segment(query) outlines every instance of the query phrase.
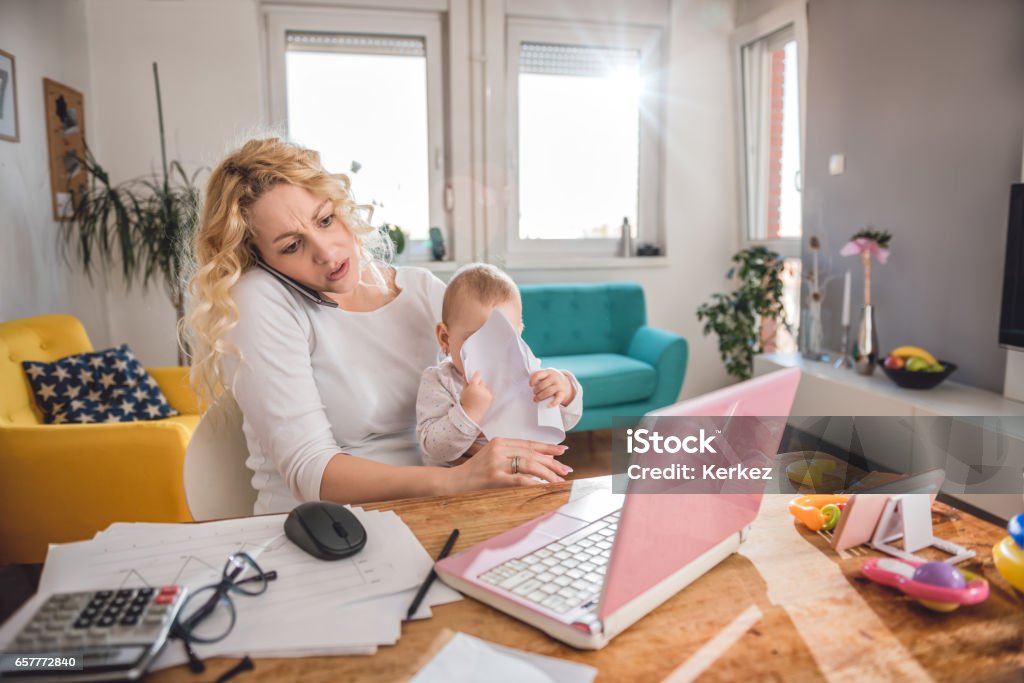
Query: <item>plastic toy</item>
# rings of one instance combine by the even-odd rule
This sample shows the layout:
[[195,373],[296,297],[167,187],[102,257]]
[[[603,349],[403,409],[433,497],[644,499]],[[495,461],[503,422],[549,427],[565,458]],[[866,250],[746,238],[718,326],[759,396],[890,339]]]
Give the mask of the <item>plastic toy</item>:
[[790,463],[786,468],[788,478],[793,482],[802,486],[818,487],[822,485],[822,475],[833,472],[836,467],[836,462],[830,459],[823,459],[819,460],[801,460]]
[[962,605],[971,605],[983,602],[989,596],[989,585],[987,581],[971,572],[959,569],[947,562],[914,562],[893,558],[870,558],[861,565],[863,575],[873,581],[896,588],[928,608],[940,612],[950,612]]
[[1008,526],[1008,533],[1019,548],[1024,548],[1024,513],[1021,513],[1010,519]]
[[1024,592],[1024,512],[1011,519],[1008,525],[1009,536],[1005,537],[993,547],[993,558],[996,569],[1013,587],[1019,591]]
[[[822,508],[827,505],[836,505],[840,503],[846,503],[850,495],[830,494],[816,494],[814,495],[800,496],[790,501],[788,508],[790,513],[812,531],[818,531],[824,527],[827,520]],[[830,529],[836,525],[833,523]],[[837,507],[836,513],[840,512]],[[838,520],[838,513],[835,519]]]
[[831,531],[836,527],[841,515],[841,508],[835,504],[830,503],[822,506],[821,511],[824,521],[822,528],[825,531]]

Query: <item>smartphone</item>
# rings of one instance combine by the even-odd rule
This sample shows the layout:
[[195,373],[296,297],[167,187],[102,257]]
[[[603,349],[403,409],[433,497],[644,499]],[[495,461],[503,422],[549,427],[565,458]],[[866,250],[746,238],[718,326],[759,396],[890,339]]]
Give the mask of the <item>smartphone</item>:
[[317,291],[287,276],[266,264],[258,255],[254,253],[255,262],[257,266],[274,276],[280,282],[314,303],[327,307],[334,308],[338,308],[338,304],[332,300],[326,299]]

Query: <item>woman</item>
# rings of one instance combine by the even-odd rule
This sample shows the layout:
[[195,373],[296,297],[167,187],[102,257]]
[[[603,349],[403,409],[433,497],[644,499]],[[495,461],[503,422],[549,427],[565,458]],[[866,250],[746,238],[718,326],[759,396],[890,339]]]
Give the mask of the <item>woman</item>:
[[439,319],[444,284],[425,269],[387,266],[391,243],[359,217],[344,178],[325,172],[316,153],[273,138],[250,141],[223,161],[211,174],[195,244],[197,271],[190,284],[193,304],[189,319],[193,356],[193,383],[208,400],[228,390],[242,410],[258,513],[288,511],[300,501],[325,500],[347,503],[447,494],[483,488],[535,484],[534,476],[558,482],[570,469],[554,459],[565,447],[515,440],[495,440],[457,468],[420,467],[415,435],[415,400],[421,372],[436,361],[437,350],[432,331]]

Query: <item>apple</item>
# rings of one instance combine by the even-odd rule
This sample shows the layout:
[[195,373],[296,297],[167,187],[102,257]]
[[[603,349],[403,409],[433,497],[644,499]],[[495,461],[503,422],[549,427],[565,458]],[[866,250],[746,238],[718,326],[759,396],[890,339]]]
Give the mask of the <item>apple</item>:
[[889,355],[885,359],[883,363],[886,368],[897,370],[903,369],[905,365],[905,360],[901,357]]
[[928,366],[926,370],[927,372],[938,373],[944,372],[945,368],[941,363],[937,363]]

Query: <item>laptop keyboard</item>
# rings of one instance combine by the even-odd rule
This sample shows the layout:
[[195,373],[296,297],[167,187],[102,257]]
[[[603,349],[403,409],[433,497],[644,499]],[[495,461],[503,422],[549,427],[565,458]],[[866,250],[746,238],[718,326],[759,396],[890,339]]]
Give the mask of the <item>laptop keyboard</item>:
[[478,577],[483,581],[558,613],[563,614],[590,601],[596,601],[601,591],[620,514],[616,511],[587,526],[520,558],[512,559],[487,571]]

